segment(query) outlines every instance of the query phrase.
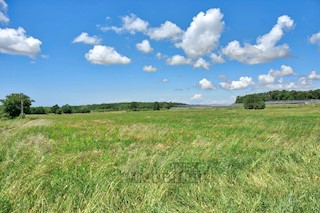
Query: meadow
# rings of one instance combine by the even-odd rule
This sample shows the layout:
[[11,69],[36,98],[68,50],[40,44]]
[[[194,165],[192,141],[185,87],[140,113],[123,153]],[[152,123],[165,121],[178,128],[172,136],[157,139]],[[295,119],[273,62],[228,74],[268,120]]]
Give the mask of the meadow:
[[61,115],[29,115],[24,119],[0,120],[0,212],[320,212],[320,105],[307,106],[268,106],[263,110],[247,110],[240,108],[163,110],[159,111],[119,112]]

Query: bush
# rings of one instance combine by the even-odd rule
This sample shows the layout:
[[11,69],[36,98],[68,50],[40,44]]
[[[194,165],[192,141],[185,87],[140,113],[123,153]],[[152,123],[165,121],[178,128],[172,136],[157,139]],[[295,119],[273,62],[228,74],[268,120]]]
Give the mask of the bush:
[[255,95],[247,95],[244,100],[243,103],[244,101],[244,108],[247,109],[263,109],[265,108],[265,104],[264,100],[260,97]]
[[62,111],[59,107],[55,112],[55,114],[62,114]]
[[47,114],[47,113],[44,107],[40,106],[41,107],[32,107],[30,110],[30,114]]
[[154,102],[153,107],[154,110],[160,110],[160,104],[158,102]]
[[[50,109],[51,113],[59,114],[59,113],[57,113],[57,110],[61,108],[57,104],[51,107]],[[61,112],[61,109],[60,112]],[[60,113],[60,114],[62,114]]]
[[61,111],[66,114],[71,114],[72,113],[72,109],[70,105],[67,104],[61,107]]

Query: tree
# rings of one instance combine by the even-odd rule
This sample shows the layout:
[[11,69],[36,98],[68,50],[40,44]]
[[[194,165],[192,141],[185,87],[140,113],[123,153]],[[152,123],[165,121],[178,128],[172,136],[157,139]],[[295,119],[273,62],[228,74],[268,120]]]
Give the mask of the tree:
[[61,111],[66,114],[71,114],[72,113],[72,109],[70,105],[66,104],[67,105],[63,105],[61,108]]
[[[58,108],[59,110],[60,108],[57,104],[55,105],[50,108],[50,112],[52,113],[59,114],[57,112]],[[61,113],[60,112],[60,114],[61,114]]]
[[154,102],[153,105],[153,109],[156,110],[160,110],[160,106],[159,102]]
[[247,109],[263,109],[265,108],[265,104],[264,100],[260,97],[255,95],[247,95],[244,100],[244,108]]
[[136,102],[131,102],[130,106],[129,107],[130,110],[135,111],[139,111],[139,104]]
[[33,101],[26,95],[18,93],[14,93],[7,96],[6,95],[6,99],[2,100],[0,100],[2,102],[3,106],[3,113],[4,113],[6,117],[11,118],[11,119],[17,117],[21,114],[21,100],[23,103],[23,112],[26,113],[30,113],[30,107]]
[[30,110],[30,114],[47,114],[46,109],[44,107],[40,106],[41,107],[31,107]]

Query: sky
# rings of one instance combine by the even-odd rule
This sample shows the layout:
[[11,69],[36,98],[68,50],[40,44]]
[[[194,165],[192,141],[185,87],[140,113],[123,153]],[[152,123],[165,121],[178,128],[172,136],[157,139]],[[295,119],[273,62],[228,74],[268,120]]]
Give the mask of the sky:
[[0,0],[0,100],[12,93],[23,93],[35,100],[33,106],[47,106],[68,104],[73,105],[138,101],[168,101],[195,104],[233,104],[236,96],[273,90],[307,90],[320,89],[320,1],[316,0],[227,0],[189,0],[163,1],[131,0],[67,0],[63,1],[47,0]]

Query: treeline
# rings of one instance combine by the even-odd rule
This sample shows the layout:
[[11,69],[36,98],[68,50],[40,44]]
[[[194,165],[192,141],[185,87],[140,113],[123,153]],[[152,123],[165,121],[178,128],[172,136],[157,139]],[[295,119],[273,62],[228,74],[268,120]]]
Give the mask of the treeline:
[[121,103],[99,104],[86,105],[76,106],[71,106],[67,104],[62,106],[55,105],[51,107],[45,107],[41,106],[37,107],[31,107],[27,114],[46,114],[51,113],[60,114],[65,113],[63,114],[80,113],[100,112],[115,111],[141,111],[154,110],[169,109],[172,107],[180,105],[184,105],[186,104],[171,102],[127,102],[125,103]]
[[[291,91],[281,90],[283,91],[276,90],[263,93],[259,93],[253,94],[252,95],[256,96],[256,97],[265,101],[276,101],[295,100],[303,100],[316,99],[320,99],[320,89],[316,89],[318,90],[302,91],[294,91],[296,90]],[[246,96],[237,96],[235,103],[244,103],[245,98],[249,95],[244,95]]]

